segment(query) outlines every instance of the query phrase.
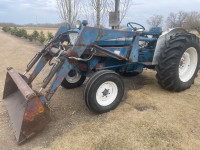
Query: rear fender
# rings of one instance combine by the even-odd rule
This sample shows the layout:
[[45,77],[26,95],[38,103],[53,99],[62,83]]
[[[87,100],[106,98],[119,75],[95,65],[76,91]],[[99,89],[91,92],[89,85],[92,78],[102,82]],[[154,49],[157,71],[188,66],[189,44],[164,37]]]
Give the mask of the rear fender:
[[158,39],[154,54],[153,60],[152,64],[155,65],[159,64],[158,63],[158,59],[163,49],[164,51],[166,44],[166,43],[169,39],[170,41],[170,37],[176,35],[178,33],[186,33],[187,31],[185,29],[181,28],[172,28],[174,29],[170,29],[164,32]]

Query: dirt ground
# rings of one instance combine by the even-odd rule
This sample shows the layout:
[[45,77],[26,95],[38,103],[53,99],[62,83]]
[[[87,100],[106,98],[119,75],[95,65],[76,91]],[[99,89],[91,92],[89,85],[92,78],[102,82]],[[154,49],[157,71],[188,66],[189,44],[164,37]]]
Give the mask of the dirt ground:
[[[180,93],[174,93],[163,90],[157,83],[154,71],[146,70],[141,75],[134,77],[129,77],[123,78],[126,89],[125,95],[123,101],[118,108],[108,113],[101,115],[96,115],[88,110],[84,102],[83,96],[84,84],[79,88],[72,90],[66,90],[60,86],[51,101],[51,105],[53,109],[52,114],[52,122],[48,124],[44,130],[21,146],[17,145],[9,120],[8,114],[2,100],[0,102],[0,145],[1,149],[5,150],[52,149],[52,150],[73,149],[135,149],[133,150],[167,149],[199,150],[200,144],[200,84],[200,77],[197,78],[194,85],[188,90]],[[33,44],[25,40],[17,38],[0,31],[0,79],[0,98],[2,96],[7,67],[11,66],[23,74],[28,62],[41,47]],[[34,83],[34,88],[39,89],[47,70],[44,70],[39,77]]]

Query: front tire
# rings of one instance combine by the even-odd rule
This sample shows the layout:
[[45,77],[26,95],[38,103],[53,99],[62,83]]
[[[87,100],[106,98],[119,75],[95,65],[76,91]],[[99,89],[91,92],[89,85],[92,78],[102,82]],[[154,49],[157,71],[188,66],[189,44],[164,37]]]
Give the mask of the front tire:
[[177,92],[186,90],[186,89],[190,88],[194,81],[197,76],[198,68],[199,70],[200,48],[199,39],[195,35],[188,33],[181,33],[177,34],[168,41],[166,42],[166,46],[165,48],[160,55],[158,60],[158,64],[156,67],[157,74],[156,77],[158,81],[159,84],[164,88],[171,91],[177,91]]
[[61,86],[67,89],[71,89],[76,88],[82,85],[86,78],[86,76],[81,75],[78,71],[74,70],[71,70],[68,74],[64,79],[62,83],[61,82]]
[[124,94],[124,85],[122,80],[120,76],[116,73],[112,71],[107,70],[103,71],[105,70],[95,73],[87,83],[84,93],[85,101],[89,109],[99,114],[107,112],[114,109],[118,106],[122,99]]

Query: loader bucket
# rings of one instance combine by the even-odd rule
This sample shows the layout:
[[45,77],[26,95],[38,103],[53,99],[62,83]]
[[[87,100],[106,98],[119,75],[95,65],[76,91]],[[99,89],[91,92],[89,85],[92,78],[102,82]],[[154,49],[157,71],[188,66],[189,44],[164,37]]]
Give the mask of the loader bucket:
[[18,144],[20,144],[29,138],[34,135],[45,127],[45,125],[49,123],[51,119],[50,116],[50,111],[48,107],[44,104],[42,102],[40,99],[42,99],[42,96],[40,96],[33,91],[22,77],[12,68],[8,68],[8,70],[6,78],[4,90],[3,97],[4,102],[8,111],[9,116],[13,127]]

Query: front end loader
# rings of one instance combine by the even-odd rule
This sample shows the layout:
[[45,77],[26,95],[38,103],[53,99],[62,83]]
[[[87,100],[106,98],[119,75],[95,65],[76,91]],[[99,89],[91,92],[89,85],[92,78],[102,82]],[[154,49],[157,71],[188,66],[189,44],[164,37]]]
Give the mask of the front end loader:
[[[157,69],[157,76],[159,84],[164,88],[173,91],[182,91],[190,87],[193,82],[198,70],[199,62],[199,42],[198,38],[182,29],[174,29],[162,34],[162,29],[157,27],[153,28],[148,31],[141,25],[131,22],[126,29],[115,30],[95,28],[80,24],[79,28],[71,28],[70,24],[66,27],[60,27],[54,38],[49,41],[41,51],[37,53],[27,66],[27,68],[23,74],[19,74],[16,70],[8,67],[3,96],[3,99],[8,111],[18,144],[20,144],[40,131],[51,121],[49,101],[61,84],[65,89],[74,88],[80,86],[85,80],[89,76],[84,93],[85,102],[89,109],[97,113],[105,113],[117,107],[123,98],[124,92],[124,86],[123,81],[120,75],[128,74],[135,75],[141,73],[144,68],[153,69]],[[51,68],[40,89],[33,89],[32,84],[34,80],[48,62]],[[27,78],[26,74],[32,70],[32,73]],[[48,90],[44,91],[48,86]],[[176,73],[173,77],[173,72]]]

